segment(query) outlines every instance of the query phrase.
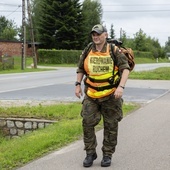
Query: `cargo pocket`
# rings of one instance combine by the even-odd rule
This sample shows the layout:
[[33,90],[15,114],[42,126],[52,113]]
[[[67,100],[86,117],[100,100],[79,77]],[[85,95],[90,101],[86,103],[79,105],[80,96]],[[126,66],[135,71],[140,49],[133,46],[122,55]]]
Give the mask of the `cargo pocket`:
[[[118,121],[121,121],[123,117],[123,110],[122,110],[122,106],[123,106],[123,99],[122,98],[118,99],[119,101],[116,102],[116,112],[118,116],[118,118],[117,118]],[[117,99],[116,100],[117,100]]]

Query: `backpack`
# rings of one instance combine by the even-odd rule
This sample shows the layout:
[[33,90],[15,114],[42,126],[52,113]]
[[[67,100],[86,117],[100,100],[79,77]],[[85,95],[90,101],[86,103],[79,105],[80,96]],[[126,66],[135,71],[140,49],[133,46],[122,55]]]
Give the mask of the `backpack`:
[[114,61],[114,62],[116,61],[113,51],[114,49],[113,44],[119,48],[123,54],[127,57],[129,66],[130,67],[130,71],[132,71],[134,68],[135,67],[134,54],[133,50],[131,48],[127,48],[123,46],[122,47],[122,42],[114,39],[107,39],[107,42],[110,43],[111,47],[111,54],[112,58]]
[[[110,54],[116,66],[117,61],[116,63],[116,57],[113,52],[114,50],[114,46],[117,46],[127,58],[128,60],[128,62],[130,69],[131,72],[133,70],[135,65],[134,56],[133,50],[131,48],[127,48],[122,46],[122,42],[114,39],[107,39],[107,41],[110,45]],[[90,51],[91,51],[93,42],[90,42],[87,46],[84,51],[84,57],[86,57]]]

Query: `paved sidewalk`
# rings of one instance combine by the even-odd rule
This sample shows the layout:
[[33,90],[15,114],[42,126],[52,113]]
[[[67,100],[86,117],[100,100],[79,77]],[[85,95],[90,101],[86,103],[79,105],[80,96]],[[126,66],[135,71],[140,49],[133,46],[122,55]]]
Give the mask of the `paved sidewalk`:
[[[111,167],[108,167],[107,170],[170,170],[170,131],[169,133],[170,126],[170,92],[168,91],[167,93],[153,101],[147,104],[143,105],[140,109],[125,117],[120,123],[119,130],[118,143],[115,154],[113,155]],[[86,169],[81,165],[85,157],[85,153],[83,150],[83,142],[84,141],[80,140],[68,146],[43,157],[28,164],[17,170],[81,170]],[[97,132],[98,145],[97,150],[98,158],[94,162],[93,166],[88,169],[96,170],[105,169],[100,167],[100,163],[102,158],[101,146],[102,146],[103,130]],[[148,85],[156,88],[162,88],[169,89],[170,87],[166,85],[170,83],[170,82],[164,82],[160,81],[161,85],[160,87],[157,81],[156,85],[152,83]],[[147,86],[146,82],[143,83]],[[130,85],[131,82],[127,83]]]

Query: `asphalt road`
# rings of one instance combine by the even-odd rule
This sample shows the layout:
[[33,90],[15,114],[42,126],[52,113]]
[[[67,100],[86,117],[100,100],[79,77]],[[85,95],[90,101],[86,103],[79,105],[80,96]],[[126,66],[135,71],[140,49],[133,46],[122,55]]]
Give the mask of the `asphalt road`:
[[[76,68],[60,68],[53,71],[38,72],[32,73],[8,74],[0,75],[0,82],[1,86],[0,91],[0,98],[1,102],[4,101],[16,101],[21,100],[26,102],[33,101],[38,101],[42,102],[47,101],[79,101],[74,94],[74,83],[76,79]],[[124,94],[123,98],[128,102],[139,102],[143,103],[150,101],[159,96],[165,93],[168,89],[164,89],[160,86],[158,89],[147,87],[141,87],[140,84],[133,83],[132,85],[131,80],[128,80]],[[151,69],[162,66],[170,66],[170,63],[161,64],[148,64],[136,65],[135,70],[138,71],[144,70]]]

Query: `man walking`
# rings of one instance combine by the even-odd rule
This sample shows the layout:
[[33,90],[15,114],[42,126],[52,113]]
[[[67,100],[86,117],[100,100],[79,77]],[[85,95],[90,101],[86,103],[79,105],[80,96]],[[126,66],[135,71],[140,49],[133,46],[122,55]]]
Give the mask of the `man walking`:
[[100,121],[103,116],[103,123],[104,129],[102,150],[103,156],[101,163],[101,167],[107,167],[111,165],[111,161],[112,155],[115,151],[115,148],[117,144],[118,122],[123,118],[122,107],[123,101],[122,96],[129,73],[129,67],[128,62],[126,56],[122,53],[118,47],[114,46],[113,52],[116,58],[116,66],[113,60],[110,53],[110,44],[105,40],[108,36],[106,28],[102,24],[97,24],[92,28],[91,33],[92,38],[93,42],[90,50],[87,55],[87,48],[85,48],[81,55],[77,70],[77,80],[75,84],[75,94],[79,99],[83,92],[81,86],[81,84],[84,77],[84,91],[85,95],[82,104],[82,108],[81,115],[83,119],[82,121],[84,140],[84,149],[87,155],[83,163],[83,167],[90,167],[93,163],[93,162],[97,157],[96,149],[97,143],[95,132],[95,127]]

